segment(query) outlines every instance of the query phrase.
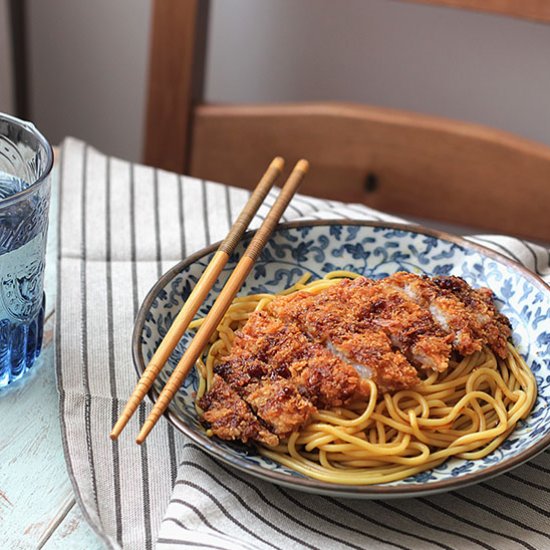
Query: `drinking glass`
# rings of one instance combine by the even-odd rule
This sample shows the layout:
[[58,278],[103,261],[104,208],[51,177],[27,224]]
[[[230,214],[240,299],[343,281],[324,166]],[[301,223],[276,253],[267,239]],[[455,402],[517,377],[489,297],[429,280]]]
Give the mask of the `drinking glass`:
[[0,388],[24,376],[33,365],[40,353],[42,344],[45,300],[43,289],[50,188],[50,174],[53,163],[53,154],[51,146],[33,124],[0,113]]

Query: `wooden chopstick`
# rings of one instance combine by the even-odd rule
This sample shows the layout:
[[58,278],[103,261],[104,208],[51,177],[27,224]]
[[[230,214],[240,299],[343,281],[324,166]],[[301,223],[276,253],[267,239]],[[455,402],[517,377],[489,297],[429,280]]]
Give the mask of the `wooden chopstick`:
[[146,420],[136,440],[139,445],[144,441],[179,389],[183,381],[198,358],[244,282],[287,206],[308,170],[310,164],[305,160],[300,160],[296,165],[263,223],[256,233],[201,325],[159,396],[149,416]]
[[111,439],[116,440],[149,390],[194,317],[199,307],[204,301],[242,236],[284,167],[284,159],[276,157],[271,163],[217,251],[194,288],[147,366],[110,434]]

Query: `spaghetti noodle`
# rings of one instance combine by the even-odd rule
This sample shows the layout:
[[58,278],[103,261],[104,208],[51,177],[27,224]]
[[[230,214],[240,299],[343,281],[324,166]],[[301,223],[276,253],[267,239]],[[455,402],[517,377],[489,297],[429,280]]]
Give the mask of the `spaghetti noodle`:
[[[487,347],[458,361],[451,361],[448,369],[443,372],[430,372],[415,388],[389,393],[381,393],[373,380],[366,380],[370,387],[369,395],[348,405],[314,412],[308,423],[275,446],[259,445],[259,452],[269,458],[310,477],[327,482],[351,485],[370,485],[400,480],[437,466],[452,456],[470,460],[482,458],[496,449],[514,429],[520,419],[527,418],[536,398],[536,381],[531,371],[514,347],[508,343],[509,352],[504,360]],[[306,275],[292,287],[279,294],[259,294],[235,298],[196,367],[199,375],[199,385],[196,398],[198,413],[203,416],[198,402],[212,386],[215,366],[229,354],[237,331],[242,327],[253,312],[261,310],[278,296],[301,291],[316,294],[344,278],[356,278],[356,273],[336,271],[310,283]],[[203,320],[197,319],[189,326],[196,329]]]

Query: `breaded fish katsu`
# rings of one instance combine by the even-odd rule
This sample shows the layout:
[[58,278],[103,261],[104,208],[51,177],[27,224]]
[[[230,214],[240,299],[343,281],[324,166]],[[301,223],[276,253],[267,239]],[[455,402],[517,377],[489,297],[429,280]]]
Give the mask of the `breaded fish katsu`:
[[347,405],[355,399],[368,396],[369,386],[365,379],[373,380],[381,393],[413,388],[429,371],[444,372],[453,353],[462,356],[473,354],[487,344],[502,359],[507,355],[506,341],[512,336],[509,321],[494,306],[492,292],[487,288],[473,289],[459,277],[445,276],[431,278],[400,272],[381,280],[371,280],[364,277],[343,280],[315,294],[304,291],[276,298],[261,311],[253,313],[235,337],[230,353],[215,368],[212,388],[198,401],[213,432],[223,439],[262,442],[272,446],[305,424],[316,410]]

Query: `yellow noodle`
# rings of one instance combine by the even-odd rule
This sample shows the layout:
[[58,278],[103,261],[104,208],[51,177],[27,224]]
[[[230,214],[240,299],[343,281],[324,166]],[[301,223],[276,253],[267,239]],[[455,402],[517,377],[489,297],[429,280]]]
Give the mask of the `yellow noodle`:
[[[349,406],[317,411],[308,424],[275,447],[258,446],[261,454],[307,476],[327,482],[351,485],[368,485],[396,481],[435,467],[451,456],[472,460],[486,456],[498,447],[514,429],[518,421],[527,417],[536,399],[537,391],[535,377],[515,348],[510,343],[507,359],[501,360],[488,348],[455,362],[443,373],[431,373],[414,389],[379,396],[376,385],[370,380],[370,398],[353,402]],[[277,295],[261,294],[236,298],[228,310],[196,368],[199,376],[197,402],[213,384],[213,368],[229,353],[237,330],[242,327],[252,312],[261,310],[279,295],[300,291],[316,294],[344,278],[357,278],[357,274],[345,271],[336,271],[326,275],[324,279],[308,282],[309,276],[303,276],[296,284]],[[189,327],[196,330],[203,321],[197,318]]]

